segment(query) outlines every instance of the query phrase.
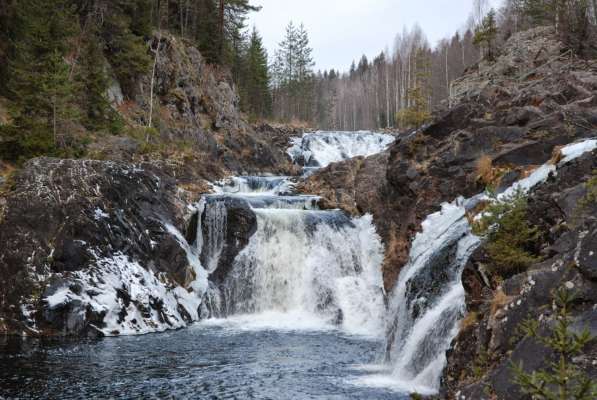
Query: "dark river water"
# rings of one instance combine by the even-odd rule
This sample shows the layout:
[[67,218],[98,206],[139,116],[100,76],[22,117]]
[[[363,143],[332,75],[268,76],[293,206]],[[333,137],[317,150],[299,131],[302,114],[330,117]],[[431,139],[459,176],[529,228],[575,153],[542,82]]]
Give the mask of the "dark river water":
[[130,398],[257,399],[402,399],[409,398],[392,391],[358,386],[354,381],[370,372],[362,366],[374,362],[380,346],[379,342],[342,334],[336,331],[302,332],[263,330],[243,330],[215,324],[203,324],[182,330],[150,335],[109,338],[96,341],[43,341],[0,338],[0,398],[13,399],[45,398],[49,399]]

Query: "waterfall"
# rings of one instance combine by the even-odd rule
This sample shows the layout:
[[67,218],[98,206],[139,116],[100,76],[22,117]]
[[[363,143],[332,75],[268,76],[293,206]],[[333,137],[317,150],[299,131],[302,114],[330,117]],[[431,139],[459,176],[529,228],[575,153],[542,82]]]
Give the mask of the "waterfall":
[[291,141],[292,146],[287,152],[295,162],[303,166],[308,173],[314,169],[325,167],[331,163],[359,156],[368,156],[382,152],[395,140],[394,136],[388,134],[376,133],[365,131],[357,132],[323,132],[305,133],[301,138],[293,138]]
[[369,216],[352,219],[340,210],[320,210],[317,205],[319,196],[291,195],[292,183],[288,177],[236,177],[220,183],[214,195],[206,196],[201,204],[197,244],[201,246],[201,257],[210,273],[215,274],[219,259],[227,252],[228,218],[233,206],[255,214],[256,228],[245,247],[232,260],[230,270],[216,283],[213,279],[204,302],[208,315],[229,318],[249,315],[253,324],[257,320],[278,328],[312,328],[321,329],[340,328],[350,333],[382,337],[384,329],[385,297],[381,272],[383,247]]
[[465,311],[464,290],[461,283],[461,273],[470,255],[480,243],[479,239],[471,233],[470,227],[465,215],[467,203],[461,198],[450,204],[444,204],[439,212],[429,215],[422,224],[422,231],[416,235],[411,248],[409,261],[401,272],[398,282],[391,295],[387,344],[387,356],[392,366],[391,374],[405,389],[425,394],[432,393],[438,387],[442,371],[445,364],[445,353],[457,331],[459,320]]
[[228,312],[235,314],[275,311],[318,320],[323,324],[337,325],[352,333],[374,334],[382,331],[381,317],[384,309],[382,281],[380,268],[382,251],[379,239],[372,229],[370,216],[352,221],[341,212],[265,209],[257,211],[258,228],[249,245],[236,259],[228,285],[224,289]]

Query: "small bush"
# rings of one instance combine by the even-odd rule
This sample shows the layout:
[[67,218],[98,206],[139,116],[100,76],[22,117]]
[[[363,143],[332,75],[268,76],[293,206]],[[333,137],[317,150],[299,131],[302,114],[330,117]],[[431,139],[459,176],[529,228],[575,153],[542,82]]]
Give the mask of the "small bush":
[[489,205],[480,221],[474,227],[475,233],[486,237],[486,247],[490,260],[490,265],[493,272],[503,277],[507,277],[525,270],[540,259],[533,253],[541,236],[538,227],[534,226],[528,221],[527,212],[528,206],[526,197],[520,191],[508,199],[496,201]]

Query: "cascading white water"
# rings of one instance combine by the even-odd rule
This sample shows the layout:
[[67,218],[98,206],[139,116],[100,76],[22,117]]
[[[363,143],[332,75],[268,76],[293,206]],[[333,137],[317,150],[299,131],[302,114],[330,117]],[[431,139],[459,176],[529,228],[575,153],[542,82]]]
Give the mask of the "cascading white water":
[[[381,272],[383,248],[369,216],[352,220],[340,211],[321,211],[318,207],[318,197],[293,195],[294,183],[288,177],[257,177],[245,176],[230,178],[215,186],[215,195],[207,196],[199,207],[200,213],[197,243],[208,270],[212,273],[218,266],[218,259],[224,250],[227,225],[226,213],[231,201],[239,201],[248,206],[256,216],[257,227],[248,244],[236,257],[224,280],[210,285],[206,299],[210,315],[223,316],[250,314],[253,322],[259,315],[278,325],[288,323],[293,327],[321,327],[340,326],[350,332],[378,336],[383,333],[385,306],[385,297]],[[334,162],[361,155],[370,155],[385,150],[395,137],[389,135],[367,132],[318,132],[306,134],[301,138],[295,138],[289,153],[295,160],[302,158],[312,168],[319,168]]]
[[351,132],[320,132],[306,133],[301,138],[293,138],[291,141],[292,146],[288,151],[288,153],[294,161],[304,166],[307,171],[318,168],[325,167],[331,163],[341,161],[350,158],[360,156],[368,156],[379,153],[387,149],[389,145],[395,141],[395,137],[389,134],[375,133],[367,131]]
[[[233,265],[224,282],[210,288],[207,301],[212,315],[230,316],[251,314],[252,323],[259,319],[265,324],[281,328],[312,328],[323,329],[338,326],[349,332],[377,336],[383,334],[384,295],[381,271],[383,248],[369,216],[352,220],[340,211],[322,211],[317,208],[317,196],[282,196],[275,193],[287,193],[287,188],[291,186],[286,178],[242,177],[222,186],[218,194],[206,197],[202,221],[206,233],[202,241],[204,254],[218,255],[223,249],[218,238],[224,237],[225,225],[215,221],[225,221],[226,201],[232,198],[246,203],[256,215],[257,229],[246,247],[235,259]],[[211,264],[217,267],[217,255]],[[243,191],[229,190],[235,186]]]
[[479,239],[471,233],[469,223],[465,216],[466,202],[462,199],[457,199],[454,203],[444,204],[439,212],[429,215],[422,225],[422,232],[418,234],[412,244],[409,261],[402,271],[397,284],[391,295],[387,346],[389,359],[392,366],[392,384],[407,390],[427,394],[433,393],[438,386],[442,371],[445,364],[445,353],[457,331],[458,322],[464,310],[464,290],[461,283],[461,273],[470,255],[479,244]]
[[383,254],[380,241],[373,228],[370,217],[351,220],[339,211],[318,211],[263,209],[257,210],[258,228],[248,246],[235,260],[231,278],[223,289],[227,310],[233,314],[258,314],[269,313],[294,315],[300,325],[323,326],[339,325],[348,332],[378,336],[383,330],[382,317],[384,310],[384,297],[380,267]]
[[[390,296],[386,351],[390,372],[384,375],[374,375],[359,379],[359,383],[374,386],[391,386],[403,391],[417,392],[421,394],[435,394],[439,388],[441,375],[446,363],[446,352],[458,331],[458,324],[465,310],[464,290],[461,281],[461,273],[470,256],[481,242],[472,232],[464,212],[473,208],[482,200],[491,200],[484,193],[467,200],[460,198],[452,203],[443,205],[441,211],[429,215],[422,224],[422,230],[413,241],[408,262],[401,272],[397,283]],[[528,177],[517,182],[497,197],[497,201],[505,201],[517,191],[528,191],[548,178],[551,173],[557,173],[557,167],[569,162],[587,152],[597,148],[597,140],[589,139],[561,148],[563,158],[557,166],[548,163],[538,168]]]

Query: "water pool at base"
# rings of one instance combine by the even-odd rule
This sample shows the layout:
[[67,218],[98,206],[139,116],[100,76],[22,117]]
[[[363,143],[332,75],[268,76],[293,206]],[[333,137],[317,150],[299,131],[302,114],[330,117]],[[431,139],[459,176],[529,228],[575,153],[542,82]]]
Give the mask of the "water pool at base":
[[231,399],[405,399],[409,397],[389,390],[364,387],[351,383],[372,372],[363,366],[374,362],[380,348],[378,341],[343,334],[337,330],[321,331],[298,331],[241,329],[228,322],[216,323],[207,321],[183,330],[148,335],[108,338],[96,341],[47,341],[0,338],[0,398],[13,399],[47,398],[60,399],[114,398]]

